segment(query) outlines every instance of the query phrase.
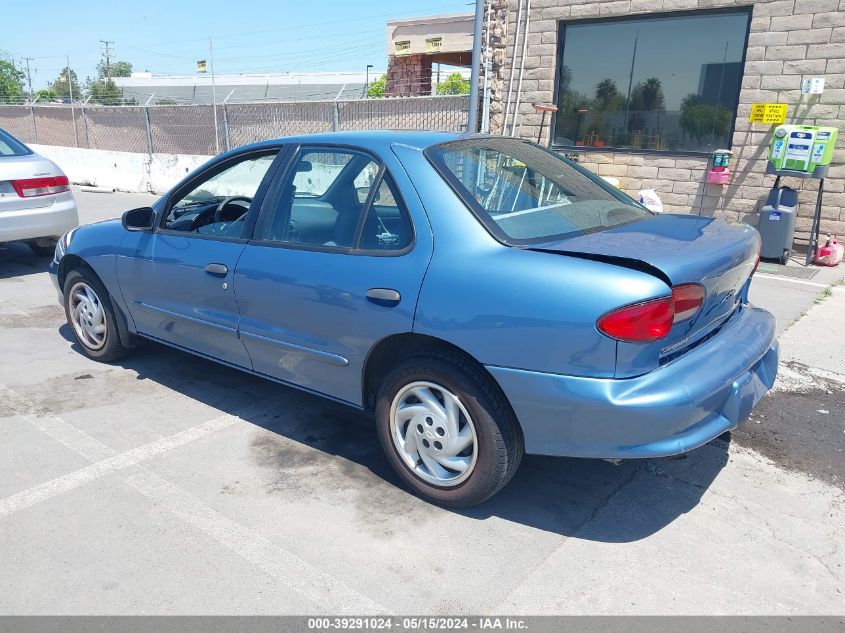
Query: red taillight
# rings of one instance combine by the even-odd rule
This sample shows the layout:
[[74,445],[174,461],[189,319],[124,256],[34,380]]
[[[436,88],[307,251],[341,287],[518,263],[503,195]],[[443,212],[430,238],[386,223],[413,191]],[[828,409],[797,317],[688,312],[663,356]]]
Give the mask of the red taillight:
[[673,301],[671,296],[623,307],[612,311],[601,317],[597,323],[598,330],[615,339],[629,342],[644,343],[658,340],[668,335],[673,323],[674,312]]
[[69,179],[64,176],[57,176],[33,178],[28,179],[12,180],[11,184],[19,196],[24,198],[48,195],[60,193],[69,190]]
[[674,307],[674,324],[689,319],[697,313],[703,304],[704,298],[704,291],[703,287],[697,284],[687,284],[673,287],[672,296]]

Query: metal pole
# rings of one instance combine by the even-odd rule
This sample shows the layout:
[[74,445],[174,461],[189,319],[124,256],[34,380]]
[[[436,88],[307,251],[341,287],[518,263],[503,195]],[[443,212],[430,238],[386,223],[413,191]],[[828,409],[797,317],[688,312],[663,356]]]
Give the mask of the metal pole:
[[144,106],[144,111],[146,132],[148,149],[148,153],[151,157],[153,153],[153,140],[151,130],[151,123],[149,109],[149,105],[155,95],[154,91],[145,103]]
[[75,115],[73,107],[73,102],[74,98],[73,94],[72,77],[69,61],[69,56],[66,54],[66,78],[68,83],[70,104],[71,107],[72,121],[75,137],[76,146],[79,147],[79,139],[75,121]]
[[86,112],[84,107],[86,103],[90,100],[91,96],[89,95],[81,104],[81,109],[83,128],[85,144],[86,148],[90,148],[90,147],[87,118]]
[[339,128],[339,120],[340,116],[339,105],[339,101],[345,89],[347,84],[343,84],[341,88],[335,97],[332,103],[333,107],[333,131],[337,131]]
[[34,109],[33,105],[35,101],[34,102],[30,96],[29,104],[31,116],[31,123],[33,139],[33,144],[38,142],[37,134],[37,130]]
[[813,218],[806,257],[805,262],[805,266],[809,266],[813,261],[815,257],[815,252],[818,245],[818,240],[819,236],[824,184],[824,178],[819,179],[819,185],[816,204]]
[[363,95],[365,99],[369,99],[369,72],[372,67],[373,69],[373,64],[366,64],[366,74],[364,91],[364,95]]
[[467,123],[467,132],[474,133],[478,131],[479,83],[481,59],[482,32],[484,12],[484,0],[475,0],[475,14],[470,85],[469,108]]
[[219,133],[218,126],[218,121],[216,103],[216,88],[215,79],[214,62],[213,47],[211,37],[209,36],[210,65],[212,82],[212,94],[213,116],[215,139],[215,146],[216,154],[220,153]]
[[490,49],[490,35],[492,15],[492,0],[487,9],[487,16],[485,40],[484,55],[485,60],[484,69],[484,84],[482,104],[481,133],[489,133],[491,88],[490,84],[492,67],[492,57]]
[[231,149],[230,137],[229,122],[227,104],[228,101],[235,92],[236,89],[232,89],[225,98],[222,103],[223,115],[224,139],[226,151]]

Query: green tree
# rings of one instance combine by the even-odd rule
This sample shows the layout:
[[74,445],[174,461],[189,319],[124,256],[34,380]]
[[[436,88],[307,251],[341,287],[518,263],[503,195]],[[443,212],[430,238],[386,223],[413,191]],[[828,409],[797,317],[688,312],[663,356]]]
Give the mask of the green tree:
[[85,90],[90,102],[105,105],[118,105],[122,103],[123,99],[122,89],[116,85],[114,81],[110,80],[99,80],[93,81],[89,78],[86,82]]
[[682,100],[679,124],[683,131],[699,143],[706,139],[710,139],[711,135],[717,138],[726,136],[731,120],[731,113],[725,108],[708,104],[702,104],[698,94],[690,94]]
[[367,92],[368,98],[382,98],[385,96],[386,82],[387,80],[386,75],[382,75],[381,77],[370,82]]
[[48,102],[57,100],[58,96],[56,92],[51,88],[43,88],[35,91],[34,97],[39,101],[44,102]]
[[132,65],[130,62],[122,61],[116,61],[109,64],[108,70],[104,59],[97,64],[97,69],[98,79],[102,80],[111,77],[127,77],[131,76],[132,70]]
[[470,82],[468,79],[464,79],[459,72],[451,73],[443,82],[437,84],[437,95],[459,95],[468,94],[470,90]]
[[650,78],[644,82],[638,82],[634,87],[631,93],[630,104],[630,110],[639,111],[665,111],[665,97],[662,90],[662,82],[657,78]]
[[18,69],[12,61],[8,59],[0,57],[0,103],[7,102],[22,102],[25,98],[25,94],[23,89],[24,83],[24,73]]
[[605,79],[597,84],[595,94],[595,101],[594,106],[596,110],[609,111],[613,111],[620,110],[624,102],[624,97],[618,89],[615,82],[610,79]]
[[81,96],[81,92],[76,73],[68,67],[64,67],[58,77],[50,84],[50,89],[55,93],[57,98],[69,101],[72,87],[73,100],[78,100]]
[[176,101],[174,99],[170,98],[160,98],[156,100],[156,105],[165,106],[169,106],[178,105]]

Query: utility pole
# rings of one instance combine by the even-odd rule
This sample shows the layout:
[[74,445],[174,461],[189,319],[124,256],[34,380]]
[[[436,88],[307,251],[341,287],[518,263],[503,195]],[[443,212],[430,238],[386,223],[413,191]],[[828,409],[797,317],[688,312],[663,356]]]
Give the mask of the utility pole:
[[29,97],[28,101],[30,110],[31,124],[33,142],[38,143],[37,132],[33,102],[34,97],[32,88],[30,66],[30,61],[35,60],[33,58],[26,57],[22,59],[26,62],[27,77],[29,92]]
[[34,61],[34,58],[24,57],[23,59],[26,63],[26,67],[27,77],[29,92],[29,98],[31,102],[33,98],[33,93],[31,79],[30,65],[30,61]]
[[107,81],[111,81],[110,70],[111,46],[115,41],[99,40],[104,46],[104,55],[106,62],[106,69]]
[[217,112],[216,105],[216,86],[215,81],[214,60],[213,47],[211,38],[209,35],[210,71],[211,69],[212,89],[212,96],[213,116],[215,139],[215,144],[216,154],[220,154],[220,149]]

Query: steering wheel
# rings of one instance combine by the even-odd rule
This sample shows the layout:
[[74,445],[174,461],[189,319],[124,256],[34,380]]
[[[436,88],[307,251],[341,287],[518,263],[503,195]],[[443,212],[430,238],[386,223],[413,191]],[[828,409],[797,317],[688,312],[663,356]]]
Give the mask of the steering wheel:
[[[243,200],[251,204],[252,198],[245,196],[230,196],[221,201],[221,203],[216,207],[213,218],[213,222],[216,223],[223,222],[223,212],[226,206],[232,202],[238,200]],[[249,211],[247,208],[242,215]]]

